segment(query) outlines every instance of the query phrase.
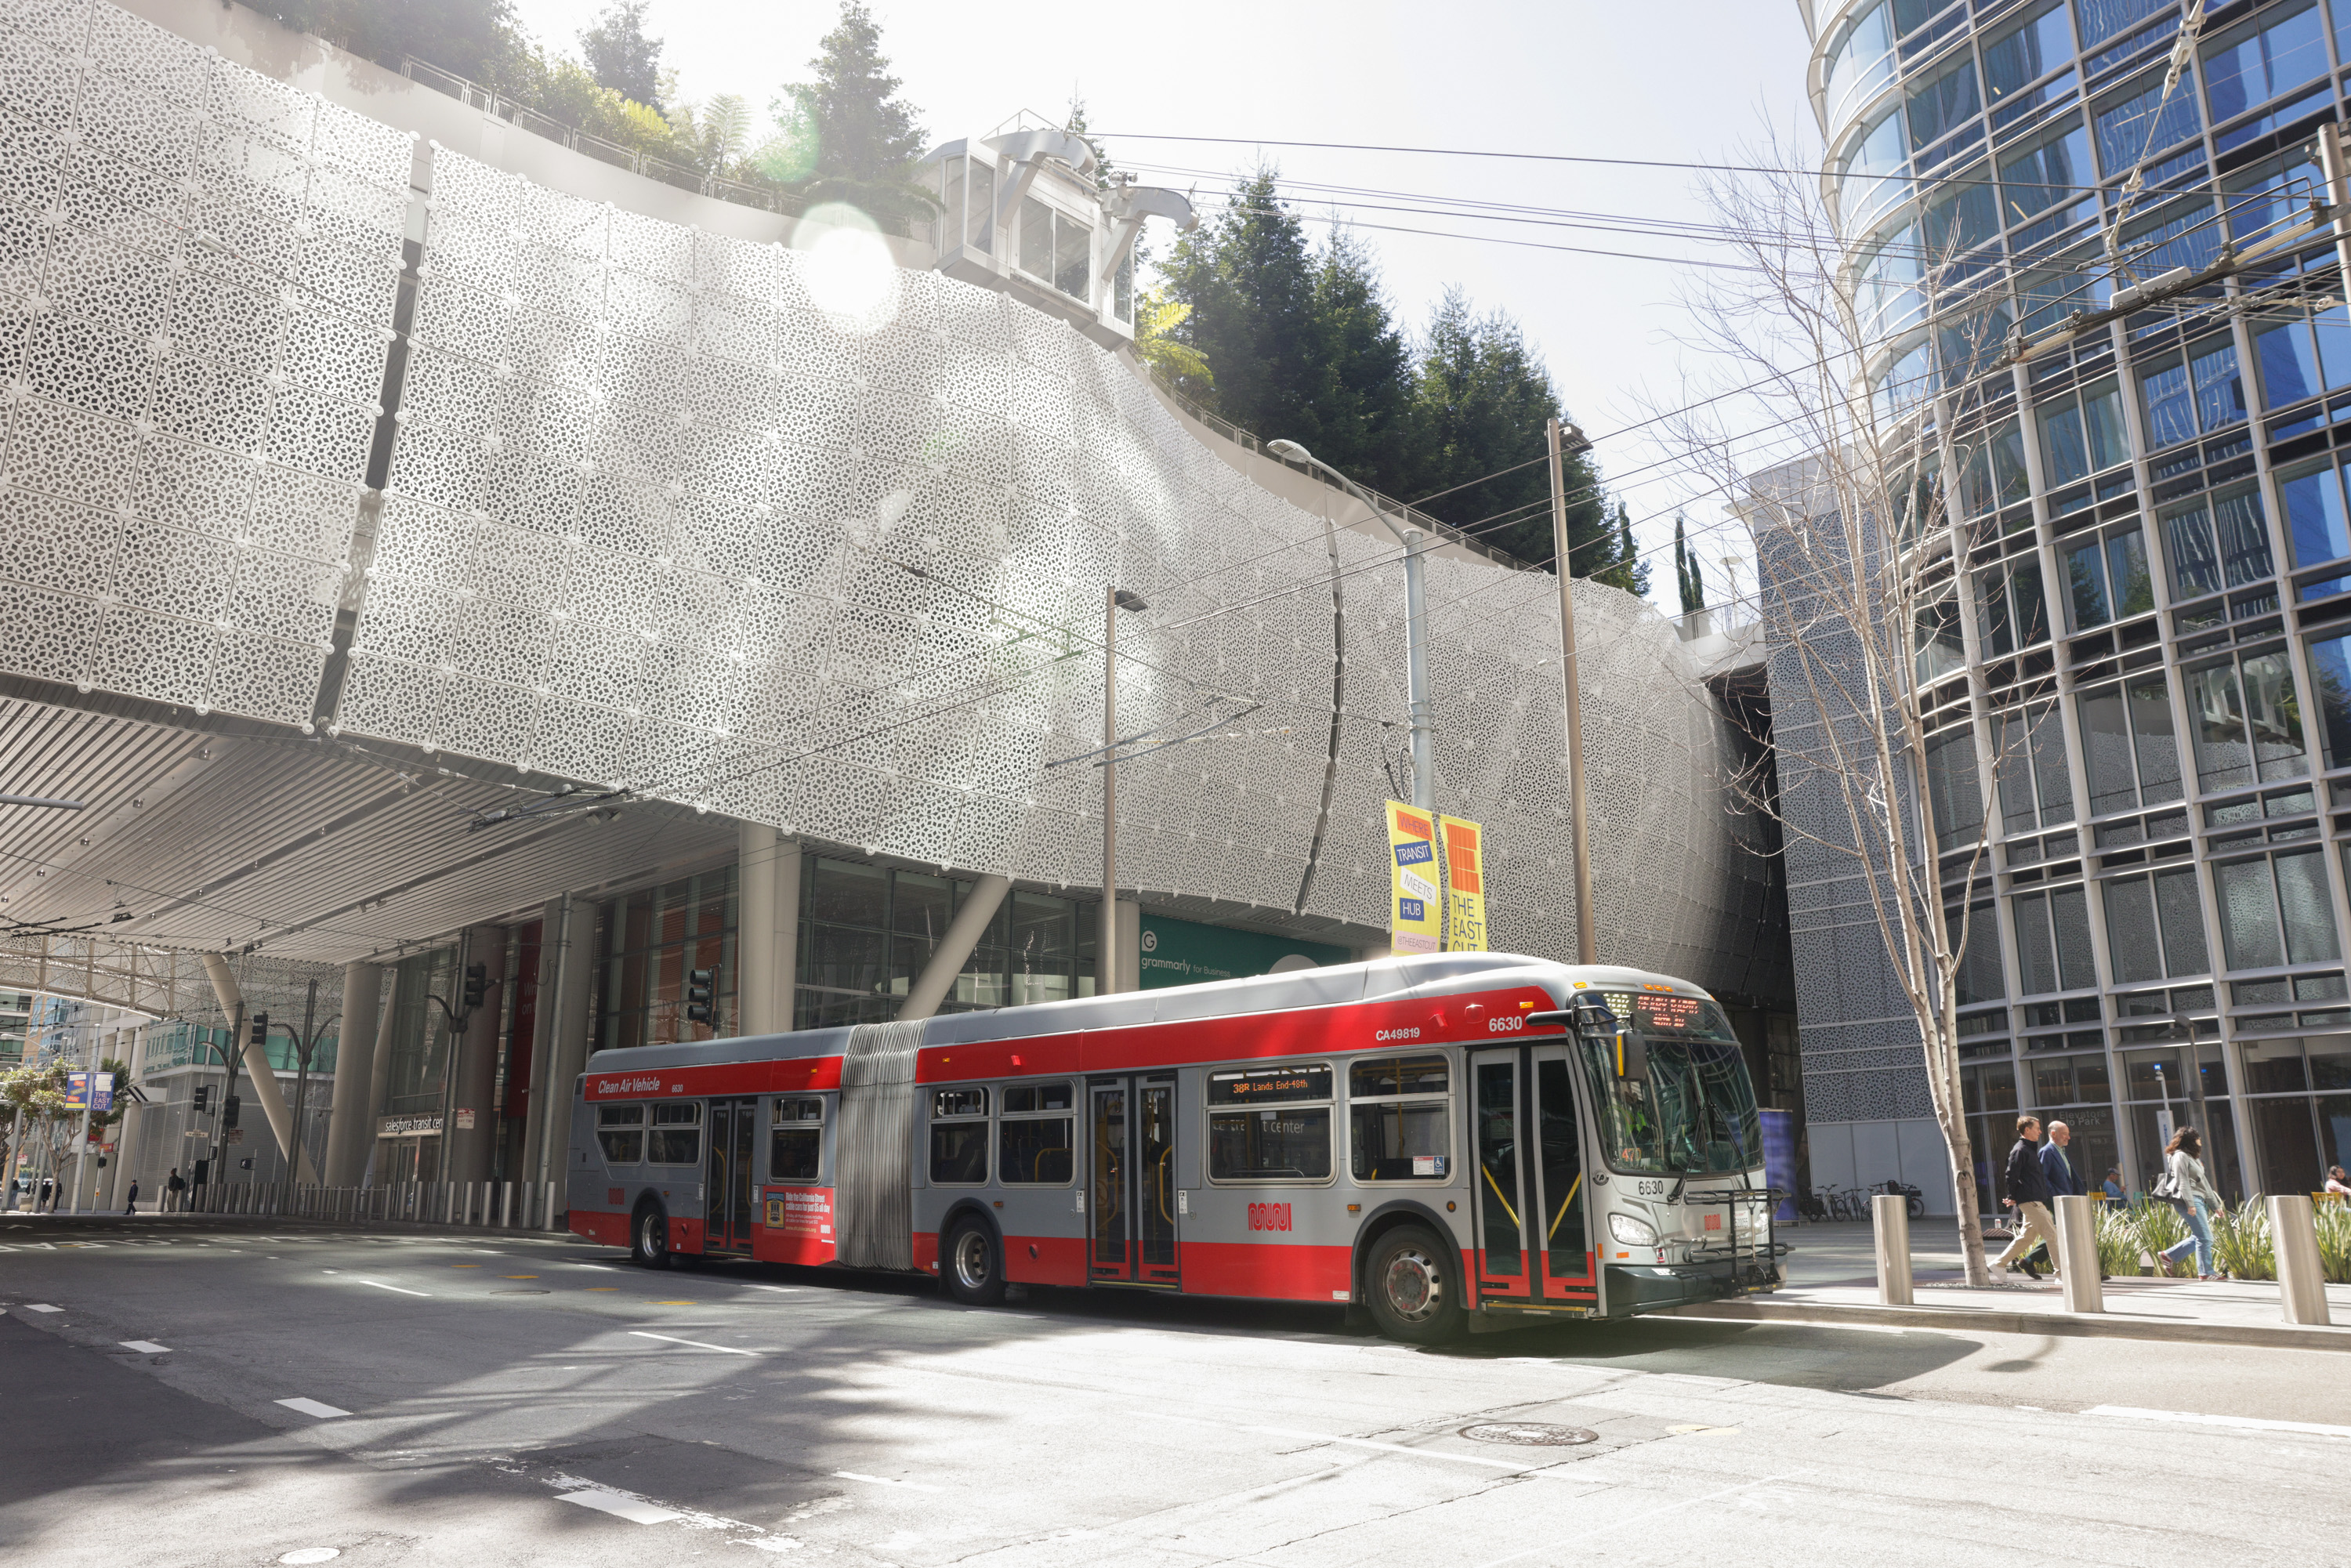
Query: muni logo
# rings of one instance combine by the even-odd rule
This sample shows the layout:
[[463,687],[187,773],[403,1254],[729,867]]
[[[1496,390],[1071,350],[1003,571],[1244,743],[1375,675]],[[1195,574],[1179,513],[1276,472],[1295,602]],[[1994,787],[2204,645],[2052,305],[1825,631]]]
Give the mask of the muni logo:
[[1248,1206],[1248,1224],[1249,1229],[1287,1232],[1292,1229],[1292,1205],[1289,1203],[1252,1203]]

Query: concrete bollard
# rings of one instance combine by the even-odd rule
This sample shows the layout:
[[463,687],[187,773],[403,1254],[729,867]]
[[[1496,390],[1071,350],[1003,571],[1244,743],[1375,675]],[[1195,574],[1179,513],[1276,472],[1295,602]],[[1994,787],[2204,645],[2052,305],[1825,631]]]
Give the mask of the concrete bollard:
[[2266,1200],[2284,1321],[2295,1324],[2327,1325],[2331,1322],[2325,1285],[2325,1275],[2315,1237],[2314,1206],[2307,1195],[2271,1195]]
[[2103,1312],[2103,1295],[2096,1242],[2096,1201],[2085,1196],[2073,1195],[2055,1197],[2055,1226],[2060,1257],[2054,1261],[2061,1273],[2066,1310],[2071,1312]]
[[1876,1248],[1879,1303],[1891,1306],[1914,1305],[1914,1281],[1911,1259],[1907,1197],[1883,1194],[1872,1197]]

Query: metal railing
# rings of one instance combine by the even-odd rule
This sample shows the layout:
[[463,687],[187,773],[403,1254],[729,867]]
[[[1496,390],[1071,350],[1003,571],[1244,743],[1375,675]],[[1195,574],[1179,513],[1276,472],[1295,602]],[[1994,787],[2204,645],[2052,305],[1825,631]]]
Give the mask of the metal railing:
[[412,57],[403,57],[402,72],[408,78],[445,94],[527,131],[615,167],[701,195],[784,215],[798,215],[806,209],[803,198],[779,185],[737,181],[661,158],[589,133],[501,93]]
[[187,1212],[350,1222],[396,1221],[517,1230],[555,1230],[562,1228],[558,1182],[411,1182],[363,1186],[333,1187],[295,1183],[214,1183],[192,1189],[184,1207]]

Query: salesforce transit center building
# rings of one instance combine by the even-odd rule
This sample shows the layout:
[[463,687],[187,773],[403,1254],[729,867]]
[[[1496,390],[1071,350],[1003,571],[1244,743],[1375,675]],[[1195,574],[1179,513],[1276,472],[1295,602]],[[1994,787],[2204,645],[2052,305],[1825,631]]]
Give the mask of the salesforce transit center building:
[[[2326,200],[2319,144],[2341,118],[2351,46],[2347,0],[2187,5],[2178,0],[1862,0],[1802,5],[1815,44],[1809,89],[1831,152],[1823,192],[1844,237],[1879,406],[1943,432],[1956,607],[1920,632],[1919,674],[1936,718],[1925,783],[1941,807],[1946,886],[1955,888],[1988,812],[1991,860],[1977,879],[1960,992],[1964,1095],[1981,1177],[2011,1141],[2018,1111],[2071,1124],[2073,1163],[2091,1187],[2114,1166],[2129,1189],[2147,1182],[2172,1125],[2202,1116],[2225,1192],[2310,1190],[2351,1154],[2351,1033],[2346,849],[2351,841],[2351,561],[2343,470],[2351,461],[2351,326]],[[1932,1170],[1940,1154],[1916,1057],[1886,1050],[1917,1030],[1853,966],[1868,948],[1819,855],[1794,845],[1788,869],[1815,1180],[1834,1185],[1849,1126],[1855,1178]],[[2096,325],[2063,330],[2074,311],[2115,313]]]
[[[1385,952],[1390,871],[1382,805],[1405,775],[1405,591],[1396,539],[1354,499],[1159,388],[1134,360],[1134,245],[1145,222],[1186,222],[1185,196],[1101,178],[1087,143],[1031,117],[940,142],[918,170],[938,211],[900,231],[610,146],[419,61],[393,73],[214,0],[16,0],[0,8],[0,724],[9,793],[79,800],[82,811],[0,807],[0,987],[89,1002],[145,1094],[110,1170],[145,1184],[239,1150],[273,1180],[298,1136],[323,1183],[546,1181],[561,1170],[571,1081],[589,1050],[880,1020],[1343,962]],[[1603,956],[1705,984],[1733,1009],[1768,1095],[1795,1093],[1786,948],[1768,834],[1726,786],[1747,758],[1724,679],[1754,636],[1693,638],[1632,595],[1574,583]],[[1558,592],[1552,578],[1416,517],[1436,538],[1426,575],[1439,807],[1484,825],[1492,945],[1541,955],[1575,950]],[[1118,590],[1119,808],[1112,965],[1102,953],[1106,591]],[[221,1047],[241,1009],[277,1020],[242,1069],[267,1128],[220,1138]],[[296,1023],[327,1037],[306,1073],[282,1045]]]

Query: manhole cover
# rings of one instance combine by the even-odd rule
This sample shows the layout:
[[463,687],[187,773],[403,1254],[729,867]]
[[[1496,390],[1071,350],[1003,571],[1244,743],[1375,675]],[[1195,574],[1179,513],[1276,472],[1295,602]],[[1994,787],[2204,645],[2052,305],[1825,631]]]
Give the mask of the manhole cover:
[[550,1293],[549,1290],[531,1288],[514,1288],[495,1291],[489,1293],[503,1296],[521,1296]]
[[1598,1435],[1592,1430],[1559,1425],[1537,1423],[1495,1423],[1473,1425],[1460,1429],[1459,1437],[1481,1442],[1522,1446],[1577,1446],[1595,1442]]

